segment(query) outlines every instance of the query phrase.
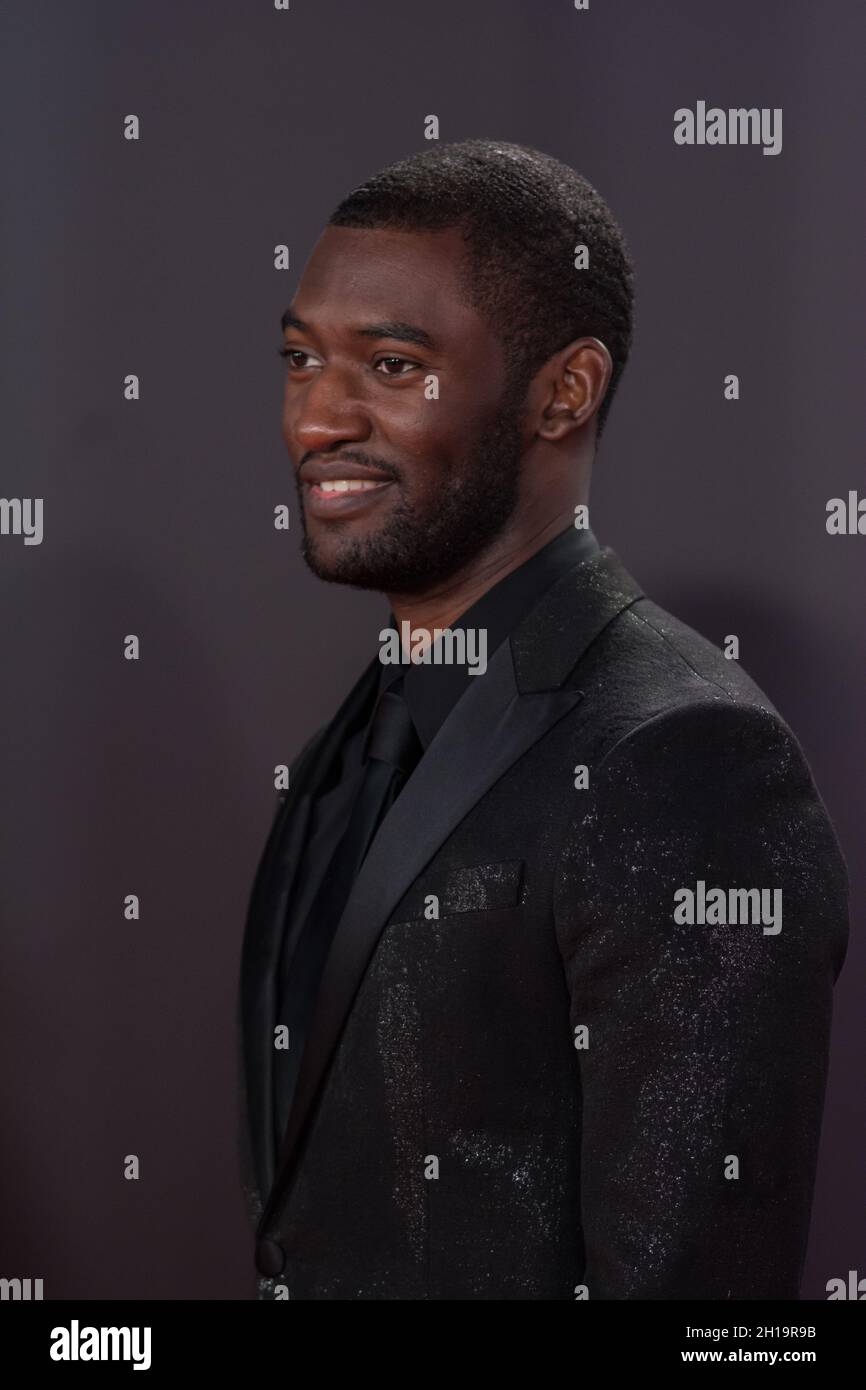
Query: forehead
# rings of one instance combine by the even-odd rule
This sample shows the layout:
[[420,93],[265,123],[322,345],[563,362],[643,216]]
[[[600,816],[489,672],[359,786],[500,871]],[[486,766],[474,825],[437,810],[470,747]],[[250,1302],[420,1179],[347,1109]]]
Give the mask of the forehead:
[[466,339],[491,347],[498,344],[486,321],[469,302],[460,271],[465,249],[462,235],[454,228],[433,232],[411,232],[388,229],[328,227],[322,233],[304,270],[292,303],[297,314],[317,330],[339,332],[379,321],[396,320],[420,326],[441,344],[457,344]]

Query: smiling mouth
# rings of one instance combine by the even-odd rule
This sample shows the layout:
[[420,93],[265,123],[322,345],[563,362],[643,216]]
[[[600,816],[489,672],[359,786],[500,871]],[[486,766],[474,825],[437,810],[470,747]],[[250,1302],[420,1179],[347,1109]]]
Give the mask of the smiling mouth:
[[346,479],[323,480],[317,483],[308,484],[310,492],[316,495],[326,497],[379,489],[390,485],[390,480],[379,481],[353,478]]
[[322,480],[303,484],[305,508],[308,515],[317,518],[334,519],[352,516],[356,513],[364,512],[377,505],[382,495],[393,486],[393,479],[380,480],[351,478]]

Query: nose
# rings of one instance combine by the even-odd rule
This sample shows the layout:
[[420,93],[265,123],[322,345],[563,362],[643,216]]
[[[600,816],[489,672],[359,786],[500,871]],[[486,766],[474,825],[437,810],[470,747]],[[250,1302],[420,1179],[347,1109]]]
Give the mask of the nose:
[[286,394],[283,416],[283,429],[287,444],[296,448],[299,456],[311,452],[323,452],[345,442],[361,442],[369,438],[371,427],[368,412],[353,386],[351,373],[331,364],[321,368],[302,390],[294,389]]

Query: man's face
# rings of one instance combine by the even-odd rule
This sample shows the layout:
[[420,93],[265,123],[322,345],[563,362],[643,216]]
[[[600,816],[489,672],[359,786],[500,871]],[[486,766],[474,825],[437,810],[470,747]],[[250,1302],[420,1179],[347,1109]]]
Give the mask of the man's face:
[[[318,577],[399,595],[423,593],[462,569],[501,532],[517,504],[521,453],[520,420],[523,400],[507,396],[503,344],[468,301],[458,271],[465,244],[456,229],[431,233],[328,227],[317,242],[285,319],[286,376],[282,420],[283,435],[296,472],[304,533],[304,557]],[[430,397],[429,377],[438,381],[438,399]]]

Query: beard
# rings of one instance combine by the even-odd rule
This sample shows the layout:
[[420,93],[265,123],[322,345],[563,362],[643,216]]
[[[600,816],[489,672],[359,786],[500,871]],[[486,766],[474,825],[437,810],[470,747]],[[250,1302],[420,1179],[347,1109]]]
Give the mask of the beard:
[[[380,530],[358,537],[347,536],[335,555],[324,556],[307,528],[300,482],[298,488],[303,531],[302,555],[308,566],[320,579],[391,594],[417,595],[452,577],[487,548],[502,531],[517,507],[522,454],[520,425],[524,403],[519,392],[508,392],[490,427],[481,432],[459,468],[448,475],[424,505],[413,508],[404,495]],[[365,459],[357,450],[343,451],[341,456]],[[374,457],[369,463],[382,467]]]

